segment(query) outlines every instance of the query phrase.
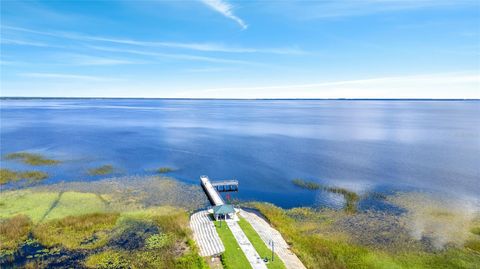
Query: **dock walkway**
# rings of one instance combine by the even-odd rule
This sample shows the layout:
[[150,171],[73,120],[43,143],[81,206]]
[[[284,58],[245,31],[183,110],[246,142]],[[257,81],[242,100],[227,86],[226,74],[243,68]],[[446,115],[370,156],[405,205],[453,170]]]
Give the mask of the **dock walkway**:
[[200,177],[201,183],[201,185],[206,193],[212,205],[217,206],[225,204],[224,200],[222,198],[216,189],[212,184],[207,176],[202,176]]

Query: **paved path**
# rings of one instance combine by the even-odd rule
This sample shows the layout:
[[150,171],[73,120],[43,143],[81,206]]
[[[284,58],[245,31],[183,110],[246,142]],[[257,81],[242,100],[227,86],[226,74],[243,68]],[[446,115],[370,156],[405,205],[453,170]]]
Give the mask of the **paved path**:
[[217,232],[213,222],[209,217],[208,212],[205,210],[192,214],[190,221],[190,226],[193,232],[194,239],[199,247],[200,251],[200,256],[211,256],[219,254],[225,251],[224,246]]
[[235,220],[226,220],[227,224],[245,255],[253,268],[256,269],[267,269],[267,267],[245,234],[241,228]]
[[259,235],[268,247],[272,239],[274,243],[275,252],[283,262],[286,267],[290,269],[307,269],[303,264],[298,258],[290,249],[288,245],[279,232],[271,227],[266,221],[257,215],[253,213],[248,212],[244,210],[240,210],[240,215],[248,221]]

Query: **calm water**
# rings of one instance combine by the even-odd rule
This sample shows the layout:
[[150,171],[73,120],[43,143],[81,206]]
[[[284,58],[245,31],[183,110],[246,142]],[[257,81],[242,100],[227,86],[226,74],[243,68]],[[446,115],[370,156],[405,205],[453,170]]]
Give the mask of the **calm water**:
[[[278,101],[196,100],[1,100],[1,154],[23,151],[42,153],[66,161],[57,167],[39,167],[52,175],[45,184],[61,181],[94,180],[99,178],[86,175],[86,169],[105,164],[115,165],[117,175],[152,174],[154,169],[165,165],[179,169],[170,175],[182,181],[197,184],[200,175],[205,174],[214,179],[237,178],[240,182],[239,198],[268,201],[286,207],[317,204],[337,205],[339,198],[332,195],[301,190],[289,183],[292,179],[298,177],[347,188],[364,193],[372,191],[388,192],[394,190],[426,190],[468,199],[477,197],[480,192],[480,102],[444,101],[334,101],[320,100]],[[27,169],[23,164],[1,160],[2,168]]]

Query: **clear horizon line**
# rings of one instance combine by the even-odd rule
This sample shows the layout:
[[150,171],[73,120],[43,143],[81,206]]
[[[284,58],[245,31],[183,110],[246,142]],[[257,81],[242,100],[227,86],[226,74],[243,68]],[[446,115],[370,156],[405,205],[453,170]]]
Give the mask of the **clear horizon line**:
[[437,101],[480,101],[480,98],[215,98],[207,97],[203,98],[173,97],[82,97],[76,96],[78,97],[46,96],[0,96],[0,100],[13,99],[137,99],[178,100],[395,100],[416,101],[414,100],[422,101],[426,101],[430,100]]

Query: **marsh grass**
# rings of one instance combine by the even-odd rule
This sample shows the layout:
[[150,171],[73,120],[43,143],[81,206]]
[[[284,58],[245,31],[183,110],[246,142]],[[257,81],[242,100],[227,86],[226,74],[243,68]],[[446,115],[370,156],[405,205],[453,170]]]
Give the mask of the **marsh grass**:
[[34,166],[51,165],[55,165],[60,163],[60,161],[59,160],[49,159],[43,156],[44,155],[30,153],[26,152],[15,152],[17,153],[12,153],[5,155],[4,159],[9,160],[18,160],[26,164]]
[[18,247],[21,243],[27,239],[28,235],[33,224],[31,220],[27,216],[23,215],[17,215],[11,218],[5,219],[0,221],[0,256],[7,255],[11,255]]
[[480,237],[480,226],[476,226],[478,227],[474,227],[470,229],[470,232],[476,235],[479,235]]
[[107,175],[112,174],[114,170],[112,165],[105,165],[95,168],[93,168],[88,170],[88,174],[93,176],[100,175]]
[[[188,215],[184,210],[177,208],[161,208],[144,210],[123,214],[117,222],[116,229],[121,232],[111,237],[110,243],[107,245],[107,249],[89,256],[85,261],[85,265],[89,268],[177,268],[208,268],[204,260],[197,254],[198,250],[191,239],[188,223]],[[133,234],[137,241],[134,248],[118,247],[119,240],[132,246],[124,236]],[[153,224],[157,228],[151,229]]]
[[[320,226],[316,226],[315,221],[305,221],[305,218],[313,220],[323,218],[309,216],[313,214],[324,215],[325,213],[321,211],[316,212],[312,211],[305,214],[296,213],[295,215],[304,215],[302,220],[297,220],[291,217],[289,210],[284,210],[271,204],[263,203],[252,203],[251,205],[258,209],[276,229],[280,231],[282,235],[291,246],[292,251],[294,251],[308,268],[396,268],[400,269],[405,268],[427,269],[434,268],[475,268],[480,262],[480,256],[474,253],[461,248],[449,248],[441,251],[427,252],[416,249],[409,250],[405,249],[400,252],[394,250],[381,250],[359,245],[351,241],[347,237],[327,235],[323,233],[324,229]],[[333,227],[336,223],[332,222]],[[324,220],[328,221],[329,217]]]
[[348,190],[343,188],[337,187],[325,186],[314,182],[306,181],[302,179],[292,179],[292,183],[298,187],[310,190],[320,190],[328,192],[342,195],[344,197],[346,204],[345,202],[344,210],[347,212],[353,213],[357,211],[357,204],[360,199],[359,195],[354,192]]
[[2,169],[4,168],[0,169],[0,185],[6,184],[12,182],[16,182],[22,180],[28,180],[29,182],[33,182],[43,180],[47,178],[48,178],[48,174],[44,172],[40,171],[15,171],[8,169]]
[[101,247],[107,243],[108,236],[112,229],[115,225],[119,215],[118,213],[95,213],[78,216],[69,216],[62,219],[49,221],[41,224],[34,228],[33,234],[39,241],[43,245],[48,247],[61,246],[67,249],[91,249]]
[[[8,266],[22,266],[36,268],[48,268],[52,266],[106,268],[117,266],[127,268],[208,268],[203,258],[198,255],[198,250],[191,238],[188,213],[184,208],[172,206],[156,206],[157,204],[190,205],[190,200],[181,197],[193,193],[203,194],[197,188],[193,189],[171,180],[162,179],[158,177],[129,177],[127,181],[103,180],[86,184],[58,184],[34,187],[24,190],[5,191],[0,193],[0,220],[4,221],[23,213],[32,219],[31,237],[40,247],[41,253],[23,254],[23,247],[28,239],[17,235],[18,244],[13,244],[10,254],[14,252],[21,256],[11,256],[13,264],[6,262]],[[132,199],[133,206],[123,206],[124,200]],[[28,264],[22,264],[23,259],[28,260]],[[56,254],[50,250],[58,250],[61,252]],[[149,202],[155,198],[156,202]]]

